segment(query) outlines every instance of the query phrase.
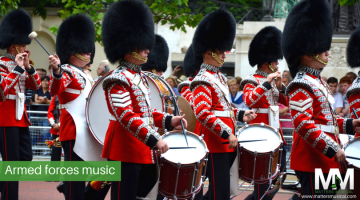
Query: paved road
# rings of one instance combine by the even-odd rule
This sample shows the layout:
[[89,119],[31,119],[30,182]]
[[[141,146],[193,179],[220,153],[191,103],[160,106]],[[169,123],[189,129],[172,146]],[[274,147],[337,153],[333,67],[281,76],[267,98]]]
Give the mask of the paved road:
[[[58,182],[20,182],[19,187],[20,192],[19,193],[19,199],[22,200],[63,200],[64,198],[63,194],[61,194],[56,190],[56,186],[60,183]],[[288,193],[284,194],[280,193],[275,196],[274,200],[287,200],[291,198],[292,194]],[[236,200],[242,200],[252,192],[250,191],[246,191],[239,196],[234,199]],[[108,194],[106,198],[106,200],[110,200],[110,195]],[[207,190],[206,188],[204,192],[208,191]]]

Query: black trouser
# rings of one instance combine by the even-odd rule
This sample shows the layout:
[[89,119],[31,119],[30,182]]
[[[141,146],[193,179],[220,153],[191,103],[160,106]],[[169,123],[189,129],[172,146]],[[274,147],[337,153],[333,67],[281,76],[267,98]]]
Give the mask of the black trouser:
[[[0,127],[0,149],[3,161],[31,161],[33,156],[32,152],[31,139],[28,127]],[[10,181],[8,182],[3,182],[0,184],[1,188],[1,200],[18,200],[18,191],[19,185],[17,181]]]
[[156,164],[139,164],[135,163],[121,162],[121,182],[112,182],[111,187],[111,200],[136,200],[136,197],[145,197],[151,190],[155,184],[157,180],[156,171]]
[[[249,196],[244,199],[247,200],[261,200],[259,199],[266,200],[270,200],[274,198],[267,195],[264,195],[265,193],[269,188],[269,184],[254,184],[254,190],[252,194],[248,195]],[[284,146],[283,148],[281,160],[280,172],[286,172],[286,151]],[[271,183],[274,184],[275,184],[277,180],[277,178]],[[262,196],[263,196],[264,196],[263,199]],[[284,179],[285,181],[285,178]]]
[[[85,181],[64,181],[65,194],[65,199],[68,200],[82,200],[84,199]],[[83,161],[73,150],[75,142],[75,140],[67,140],[69,141],[65,141],[61,142],[64,150],[64,160],[67,161]]]
[[218,200],[223,200],[230,199],[230,169],[237,155],[236,151],[230,153],[209,153],[207,167],[207,173],[209,180],[209,188],[206,197],[204,195],[201,199]]
[[[59,147],[52,146],[51,161],[60,161],[61,159],[61,155],[62,149],[63,148]],[[59,136],[57,135],[52,134],[52,140],[56,139]]]
[[[330,200],[333,198],[328,198],[316,196],[317,195],[336,195],[334,194],[338,191],[336,190],[332,190],[331,185],[331,181],[330,183],[328,187],[329,188],[324,188],[320,181],[319,185],[319,189],[321,190],[315,190],[315,173],[298,171],[295,171],[296,174],[300,181],[302,191],[302,195],[312,195],[312,198],[308,198],[311,199],[317,199],[326,200],[326,199]],[[328,174],[324,173],[323,175],[324,175],[325,180],[327,180]]]
[[91,187],[90,183],[89,181],[85,189],[85,200],[104,200],[107,195],[108,192],[111,186],[111,185],[106,184],[105,183],[104,188],[100,188],[99,190],[96,190]]

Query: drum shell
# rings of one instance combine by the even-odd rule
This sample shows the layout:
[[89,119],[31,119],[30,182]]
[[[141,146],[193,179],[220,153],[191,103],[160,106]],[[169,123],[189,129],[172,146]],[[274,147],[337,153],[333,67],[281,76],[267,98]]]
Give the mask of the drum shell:
[[[279,174],[278,168],[278,164],[281,158],[279,148],[275,149],[274,154],[272,162],[271,159],[272,152],[264,153],[258,153],[256,156],[256,160],[254,164],[255,156],[254,152],[248,150],[242,147],[239,147],[239,178],[240,178],[247,182],[254,180],[254,183],[260,184],[269,183],[269,164],[271,161],[271,170],[270,178],[274,180]],[[253,173],[255,169],[255,175],[253,180]],[[254,167],[255,164],[255,168]]]
[[[196,170],[199,170],[196,177],[195,184],[197,191],[194,191],[196,195],[200,190],[201,178],[205,165],[204,159],[200,164],[198,168],[196,164],[188,165],[181,165],[179,172],[177,187],[175,194],[178,199],[187,199],[191,197],[192,186],[194,173],[196,173]],[[172,198],[174,195],[174,191],[176,186],[176,182],[178,170],[177,164],[168,161],[164,159],[161,163],[161,171],[159,187],[159,193],[167,197]]]

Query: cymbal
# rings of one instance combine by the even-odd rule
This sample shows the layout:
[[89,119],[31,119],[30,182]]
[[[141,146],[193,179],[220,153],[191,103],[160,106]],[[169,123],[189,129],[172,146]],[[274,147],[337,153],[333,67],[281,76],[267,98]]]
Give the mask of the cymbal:
[[186,130],[193,132],[195,129],[196,123],[196,119],[193,111],[190,104],[189,103],[186,99],[181,96],[178,96],[178,105],[181,113],[184,114],[185,114],[185,118],[187,122],[187,126]]

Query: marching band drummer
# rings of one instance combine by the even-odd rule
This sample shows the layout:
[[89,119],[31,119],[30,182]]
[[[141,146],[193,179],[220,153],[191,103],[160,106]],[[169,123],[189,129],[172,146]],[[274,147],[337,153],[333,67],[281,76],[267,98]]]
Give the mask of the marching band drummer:
[[[328,62],[329,50],[331,45],[333,30],[333,24],[331,16],[331,12],[328,1],[324,0],[304,0],[294,6],[288,16],[285,25],[282,40],[282,48],[291,73],[295,78],[288,86],[286,92],[289,98],[290,110],[294,127],[292,153],[290,164],[290,168],[294,170],[300,181],[303,195],[330,195],[329,191],[333,191],[331,187],[325,189],[322,184],[319,184],[320,190],[315,191],[315,168],[321,168],[326,180],[330,169],[331,168],[338,168],[344,174],[344,167],[342,164],[345,159],[344,151],[340,147],[338,133],[344,133],[353,134],[353,130],[359,131],[359,119],[336,119],[330,103],[335,103],[328,86],[321,78],[321,72]],[[319,199],[314,196],[312,198]]]
[[161,139],[159,134],[154,130],[155,126],[162,128],[170,129],[174,127],[180,128],[182,119],[186,123],[182,116],[172,116],[168,114],[155,111],[152,109],[149,98],[149,88],[147,84],[146,78],[141,71],[140,65],[146,63],[149,51],[155,42],[154,25],[152,14],[148,6],[139,0],[124,0],[113,3],[105,15],[102,26],[102,38],[105,52],[109,61],[112,63],[119,62],[119,67],[113,71],[111,75],[104,79],[103,87],[105,91],[106,100],[112,117],[106,134],[102,156],[111,160],[122,161],[121,166],[121,182],[112,182],[111,195],[111,200],[118,199],[134,200],[138,197],[143,198],[147,196],[152,189],[156,181],[156,167],[153,153],[149,148],[155,146],[162,153],[166,152],[169,148],[166,142]]
[[[286,86],[282,84],[281,74],[278,70],[278,60],[283,58],[281,47],[281,38],[282,34],[280,30],[273,26],[268,26],[258,32],[250,44],[248,56],[250,65],[253,67],[257,65],[256,73],[242,80],[241,85],[244,89],[244,101],[246,106],[252,108],[259,116],[248,124],[259,123],[264,123],[280,131],[284,146],[287,142],[284,140],[282,131],[279,120],[279,110],[278,103],[282,103],[284,105],[288,105],[286,96],[285,95]],[[253,199],[259,200],[269,188],[269,184],[254,184],[254,192],[247,197],[248,200]],[[281,162],[281,172],[285,166],[286,160],[286,155],[285,148],[283,148]],[[269,120],[268,116],[274,116],[273,113],[268,112],[275,112],[275,117]],[[263,199],[272,199],[270,196],[266,195]]]
[[[95,44],[95,31],[94,24],[91,18],[84,14],[76,14],[64,20],[59,28],[56,40],[56,49],[57,55],[53,56],[49,56],[49,61],[53,69],[50,86],[50,93],[58,96],[61,112],[60,120],[61,124],[59,132],[59,138],[64,149],[65,161],[97,161],[104,160],[101,156],[102,147],[94,138],[87,127],[85,115],[86,99],[92,87],[93,79],[83,71],[85,65],[89,63],[94,58]],[[85,185],[84,181],[74,181],[72,182],[64,181],[65,199],[75,199],[79,200],[84,199],[84,193]],[[62,66],[59,66],[61,62]]]
[[[234,134],[235,124],[235,120],[244,121],[249,121],[256,117],[253,111],[233,110],[229,98],[229,91],[226,78],[218,69],[223,65],[225,57],[225,51],[231,50],[235,36],[236,24],[234,17],[227,11],[220,9],[209,14],[203,18],[196,29],[192,44],[195,55],[202,55],[203,59],[200,71],[190,84],[190,89],[193,94],[193,105],[196,118],[203,125],[198,134],[204,134],[204,139],[210,152],[208,158],[207,172],[209,179],[209,183],[208,198],[221,200],[230,199],[230,169],[237,155],[236,149],[238,141]],[[222,142],[229,141],[229,145],[223,145]],[[251,114],[246,116],[244,114]]]
[[[349,39],[346,52],[347,52],[347,59],[346,59],[348,64],[351,68],[355,68],[360,66],[360,51],[359,47],[360,43],[360,26],[358,26]],[[358,117],[360,116],[360,80],[359,75],[353,82],[351,86],[348,89],[346,93],[346,99],[347,99],[350,106],[350,117],[354,119],[356,119],[356,117],[353,112],[352,108],[354,108]],[[355,135],[355,137],[356,137],[360,136],[359,132],[358,131]]]
[[[31,41],[28,36],[32,29],[32,21],[30,16],[23,10],[14,10],[5,15],[0,24],[0,49],[6,49],[6,53],[0,57],[0,107],[1,111],[0,118],[0,150],[3,161],[32,161],[32,150],[30,133],[28,126],[31,124],[26,113],[25,101],[25,97],[24,93],[26,88],[34,90],[38,89],[41,85],[41,81],[33,66],[29,62],[29,54],[26,47]],[[6,200],[17,200],[19,184],[17,181],[12,181],[8,182],[0,182],[1,199]]]

